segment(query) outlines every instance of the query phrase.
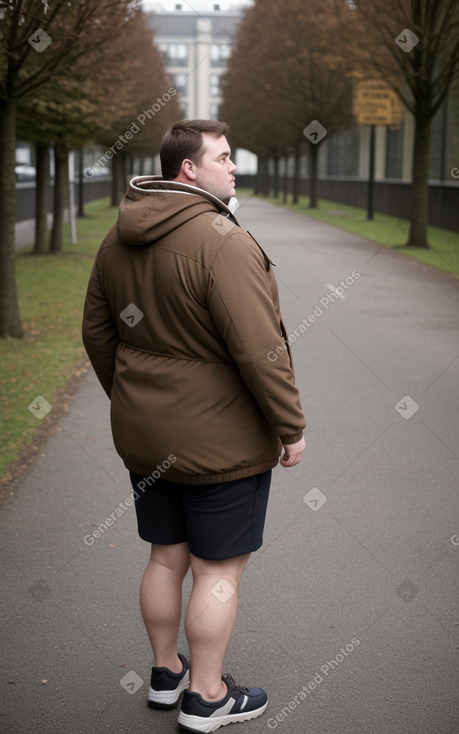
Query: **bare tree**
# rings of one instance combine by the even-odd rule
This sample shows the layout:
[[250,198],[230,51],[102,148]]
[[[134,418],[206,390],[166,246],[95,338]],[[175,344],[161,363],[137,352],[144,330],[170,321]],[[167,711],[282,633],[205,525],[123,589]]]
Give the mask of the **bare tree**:
[[[116,43],[90,49],[85,55],[79,57],[65,76],[49,82],[21,100],[19,120],[22,139],[38,142],[37,151],[54,146],[56,182],[55,186],[53,227],[50,242],[46,242],[47,231],[45,227],[47,211],[45,197],[38,196],[47,186],[46,180],[38,181],[39,166],[37,157],[37,226],[34,252],[60,252],[63,248],[63,210],[69,203],[67,159],[69,151],[81,148],[89,143],[103,143],[109,151],[115,141],[122,142],[122,147],[113,158],[114,203],[116,204],[124,193],[126,183],[122,173],[126,156],[150,154],[159,149],[160,137],[169,124],[180,116],[175,90],[166,76],[162,60],[140,8],[127,19],[122,33]],[[29,123],[31,116],[35,121],[32,131]],[[88,168],[89,178],[94,171]]]
[[14,337],[21,338],[23,334],[18,305],[15,272],[15,166],[16,126],[18,101],[50,80],[63,77],[80,56],[104,45],[116,42],[116,36],[120,34],[131,12],[139,7],[139,0],[81,0],[77,3],[70,0],[18,0],[2,4],[0,16],[0,139],[3,143],[0,147],[0,338]]
[[334,0],[287,0],[281,4],[274,0],[263,0],[247,11],[240,27],[224,84],[224,101],[222,112],[235,129],[242,145],[258,153],[261,149],[274,158],[289,152],[295,155],[294,197],[298,196],[299,157],[304,150],[308,150],[310,159],[310,207],[317,207],[318,155],[320,144],[325,137],[354,125],[352,110],[352,82],[350,61],[346,63],[336,52],[341,23],[347,10],[345,6],[337,7]]
[[428,247],[428,186],[429,156],[432,120],[447,96],[449,89],[459,70],[459,3],[454,0],[349,0],[347,18],[343,27],[342,40],[348,53],[352,53],[357,65],[368,73],[379,76],[388,82],[414,117],[415,129],[413,155],[410,228],[407,246]]

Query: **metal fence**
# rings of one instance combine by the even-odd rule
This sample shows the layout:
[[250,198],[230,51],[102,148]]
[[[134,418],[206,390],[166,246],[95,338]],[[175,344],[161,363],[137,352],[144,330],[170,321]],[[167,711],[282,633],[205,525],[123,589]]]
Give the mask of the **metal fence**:
[[[16,186],[16,222],[34,218],[35,214],[35,182],[28,182],[26,183],[18,183]],[[96,199],[105,197],[110,195],[111,191],[111,179],[107,178],[102,178],[99,180],[89,180],[84,182],[84,202],[87,203]],[[49,211],[52,211],[53,192],[54,188],[51,184],[49,194]]]
[[[429,186],[429,224],[453,231],[459,232],[459,185],[454,183],[430,181]],[[368,198],[368,182],[359,178],[343,177],[326,177],[319,180],[319,198],[339,203],[366,209]],[[374,198],[375,211],[384,214],[405,219],[409,218],[411,195],[411,185],[410,181],[391,180],[375,181]],[[250,188],[255,189],[257,185],[257,179],[255,175],[239,175],[236,182],[239,188]],[[299,189],[300,194],[309,195],[309,179],[301,179]],[[292,180],[288,179],[288,192],[292,192]]]
[[[459,232],[459,185],[447,182],[429,182],[429,224],[453,231]],[[377,212],[405,219],[409,219],[411,192],[411,185],[409,181],[391,180],[375,181],[374,205]],[[368,196],[368,184],[365,180],[347,177],[327,177],[319,180],[319,198],[366,209]],[[17,196],[16,221],[34,218],[35,202],[35,183],[30,183],[17,184],[16,192]],[[110,195],[111,191],[111,179],[86,181],[84,185],[84,201],[87,202]],[[240,174],[237,178],[237,187],[255,189],[257,184],[257,176]],[[301,179],[299,190],[302,195],[309,194],[309,179]],[[292,180],[288,179],[289,194],[292,189]],[[50,202],[52,202],[53,186],[50,186]]]

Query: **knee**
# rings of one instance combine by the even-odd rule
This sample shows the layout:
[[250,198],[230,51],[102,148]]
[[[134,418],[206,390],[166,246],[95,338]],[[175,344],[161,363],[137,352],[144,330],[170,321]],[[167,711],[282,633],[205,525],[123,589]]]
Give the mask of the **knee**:
[[190,566],[190,553],[187,543],[179,543],[181,544],[167,545],[151,544],[151,550],[150,561],[158,564],[177,574],[185,576]]
[[250,554],[220,561],[211,561],[197,557],[190,553],[190,565],[194,581],[202,577],[212,578],[216,577],[226,579],[237,588],[241,577],[250,556]]

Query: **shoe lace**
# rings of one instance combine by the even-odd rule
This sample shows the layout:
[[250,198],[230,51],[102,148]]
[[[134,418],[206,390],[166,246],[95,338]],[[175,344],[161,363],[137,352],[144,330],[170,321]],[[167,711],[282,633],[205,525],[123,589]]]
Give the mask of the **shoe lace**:
[[239,685],[236,684],[233,678],[230,674],[223,674],[222,678],[225,682],[227,684],[228,688],[235,688],[241,693],[245,695],[249,695],[249,690],[247,687]]

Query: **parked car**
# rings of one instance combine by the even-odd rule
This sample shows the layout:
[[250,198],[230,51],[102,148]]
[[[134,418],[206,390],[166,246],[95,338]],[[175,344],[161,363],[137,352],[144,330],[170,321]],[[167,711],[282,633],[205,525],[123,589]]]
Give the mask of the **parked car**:
[[16,181],[21,182],[36,181],[36,171],[35,167],[21,164],[15,166]]

